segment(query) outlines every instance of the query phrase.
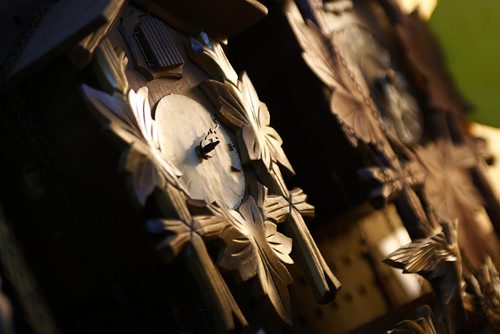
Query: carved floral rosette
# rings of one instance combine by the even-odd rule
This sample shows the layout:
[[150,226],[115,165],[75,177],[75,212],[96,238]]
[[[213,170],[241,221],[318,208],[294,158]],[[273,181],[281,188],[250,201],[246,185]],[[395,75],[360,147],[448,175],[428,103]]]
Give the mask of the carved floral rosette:
[[[155,108],[151,107],[148,86],[143,86],[136,90],[130,88],[128,58],[123,50],[117,50],[109,38],[102,41],[95,54],[95,62],[105,78],[105,84],[113,90],[112,94],[84,85],[82,89],[85,99],[114,135],[127,144],[123,161],[134,196],[142,207],[153,193],[163,211],[164,216],[147,222],[149,232],[165,237],[158,247],[168,260],[183,253],[212,310],[219,330],[226,331],[247,325],[246,319],[220,273],[219,268],[235,272],[243,282],[254,278],[280,317],[287,323],[291,323],[288,286],[293,280],[285,265],[294,263],[290,255],[293,246],[313,284],[313,288],[319,300],[324,302],[332,299],[340,285],[325,263],[304,223],[303,216],[314,216],[314,208],[306,202],[306,195],[299,189],[288,190],[281,174],[282,166],[293,174],[293,170],[281,146],[283,140],[270,125],[270,116],[265,104],[260,101],[247,74],[237,75],[225,55],[221,44],[203,33],[183,44],[191,60],[211,78],[198,84],[216,110],[215,117],[234,132],[240,157],[244,167],[248,190],[238,206],[234,208],[192,199],[183,183],[178,181],[183,173],[167,158],[159,138],[163,126],[155,118]],[[223,246],[216,266],[204,243],[215,239],[223,240]],[[280,224],[286,224],[288,237],[278,231]]]

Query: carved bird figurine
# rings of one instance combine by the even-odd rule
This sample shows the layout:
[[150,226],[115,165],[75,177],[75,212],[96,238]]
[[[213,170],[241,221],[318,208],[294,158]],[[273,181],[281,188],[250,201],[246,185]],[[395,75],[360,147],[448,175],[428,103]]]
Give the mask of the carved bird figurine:
[[[465,314],[462,297],[464,293],[465,284],[462,277],[462,262],[460,252],[457,241],[457,232],[458,220],[450,222],[445,222],[441,223],[442,231],[428,238],[417,240],[400,248],[383,260],[387,264],[396,268],[402,269],[404,273],[416,273],[427,279],[431,284],[436,294],[436,302],[434,306],[434,313],[437,319],[442,321],[448,333],[453,333],[456,320],[464,320]],[[451,314],[448,310],[452,309]]]

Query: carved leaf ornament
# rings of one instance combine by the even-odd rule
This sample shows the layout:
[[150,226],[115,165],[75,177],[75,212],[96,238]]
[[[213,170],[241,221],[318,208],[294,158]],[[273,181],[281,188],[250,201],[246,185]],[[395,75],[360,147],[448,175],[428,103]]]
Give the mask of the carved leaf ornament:
[[[201,64],[209,63],[203,55],[213,60],[214,65],[210,67],[213,72],[213,66],[218,66],[220,74],[215,76],[223,78],[223,81],[209,80],[202,83],[201,87],[214,104],[219,107],[218,113],[226,124],[235,130],[240,132],[240,146],[244,155],[242,162],[261,161],[269,171],[272,167],[272,164],[277,162],[291,172],[295,173],[282,148],[282,140],[278,133],[270,125],[270,115],[266,105],[260,101],[254,88],[246,73],[242,74],[240,78],[234,76],[235,72],[227,61],[224,54],[218,51],[221,47],[218,43],[211,41],[202,33],[202,42],[192,38],[192,45],[196,45],[193,52],[199,52],[193,55],[193,59]],[[210,52],[213,48],[215,51]]]
[[359,140],[367,144],[372,144],[376,146],[385,154],[386,149],[385,136],[382,130],[383,126],[378,118],[374,103],[364,82],[362,73],[356,68],[349,68],[344,58],[336,45],[335,37],[332,33],[329,37],[324,36],[317,26],[310,21],[304,22],[301,18],[289,13],[288,19],[303,50],[303,58],[310,68],[331,91],[331,97],[330,101],[331,111],[337,118],[348,138],[355,147]]
[[179,186],[176,181],[177,177],[181,175],[177,168],[163,158],[159,147],[157,126],[151,114],[147,87],[143,87],[136,92],[130,88],[126,97],[116,92],[111,95],[84,85],[83,93],[92,105],[106,120],[111,131],[129,144],[130,148],[125,156],[125,168],[131,175],[132,189],[139,204],[144,205],[148,196],[152,193],[155,187],[162,188],[168,183]]

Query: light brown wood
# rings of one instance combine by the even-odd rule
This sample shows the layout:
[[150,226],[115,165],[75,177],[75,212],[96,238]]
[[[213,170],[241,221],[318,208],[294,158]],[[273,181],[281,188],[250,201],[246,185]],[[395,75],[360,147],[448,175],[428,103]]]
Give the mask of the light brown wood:
[[[221,207],[231,209],[236,208],[242,200],[245,190],[245,178],[237,149],[225,127],[217,122],[206,108],[199,103],[183,95],[171,94],[161,99],[155,109],[155,119],[159,129],[159,144],[166,160],[171,162],[183,174],[179,179],[190,198],[205,201],[209,203],[216,203]],[[197,149],[209,130],[214,129],[217,125],[216,136],[220,142],[214,149],[210,158],[205,159],[200,156]]]
[[[378,177],[389,178],[388,187],[374,190],[371,195],[374,206],[381,206],[390,198],[409,207],[410,218],[405,220],[405,224],[409,230],[414,229],[414,236],[420,237],[429,235],[432,230],[432,218],[428,217],[422,204],[407,178],[398,176],[405,173],[405,166],[394,150],[393,145],[407,152],[406,146],[402,142],[400,138],[391,134],[383,123],[375,102],[372,98],[361,67],[355,61],[351,60],[349,65],[346,55],[350,47],[346,39],[342,45],[342,39],[337,36],[326,23],[327,18],[323,15],[324,25],[320,28],[310,21],[305,22],[297,8],[289,5],[288,20],[297,38],[298,43],[302,47],[304,60],[311,69],[330,90],[330,110],[336,118],[346,137],[354,147],[363,147],[368,150],[374,150],[374,159],[383,171]],[[318,15],[325,13],[320,4],[317,8]],[[396,196],[392,196],[397,189]],[[324,31],[328,31],[328,37]]]
[[94,60],[95,65],[94,67],[99,80],[106,90],[110,92],[117,92],[124,95],[129,91],[128,81],[125,75],[126,67],[128,63],[128,59],[123,50],[116,50],[108,39],[104,39],[97,50],[96,49]]

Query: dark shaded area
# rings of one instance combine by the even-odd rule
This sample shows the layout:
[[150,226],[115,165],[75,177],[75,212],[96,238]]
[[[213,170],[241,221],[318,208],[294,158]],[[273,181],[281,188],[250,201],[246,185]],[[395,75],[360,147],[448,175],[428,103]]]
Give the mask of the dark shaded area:
[[[154,248],[155,244],[142,224],[147,218],[156,216],[155,203],[149,203],[146,209],[141,211],[133,204],[123,173],[118,172],[121,147],[112,143],[83,103],[79,91],[82,82],[93,83],[93,78],[88,73],[79,71],[65,58],[60,58],[17,87],[6,87],[1,97],[3,114],[0,120],[0,152],[2,159],[0,166],[0,202],[4,204],[6,218],[24,253],[50,311],[60,330],[65,333],[90,333],[203,332],[212,327],[210,312],[202,303],[199,292],[182,260],[167,266],[162,262]],[[19,333],[25,332],[21,325]]]

